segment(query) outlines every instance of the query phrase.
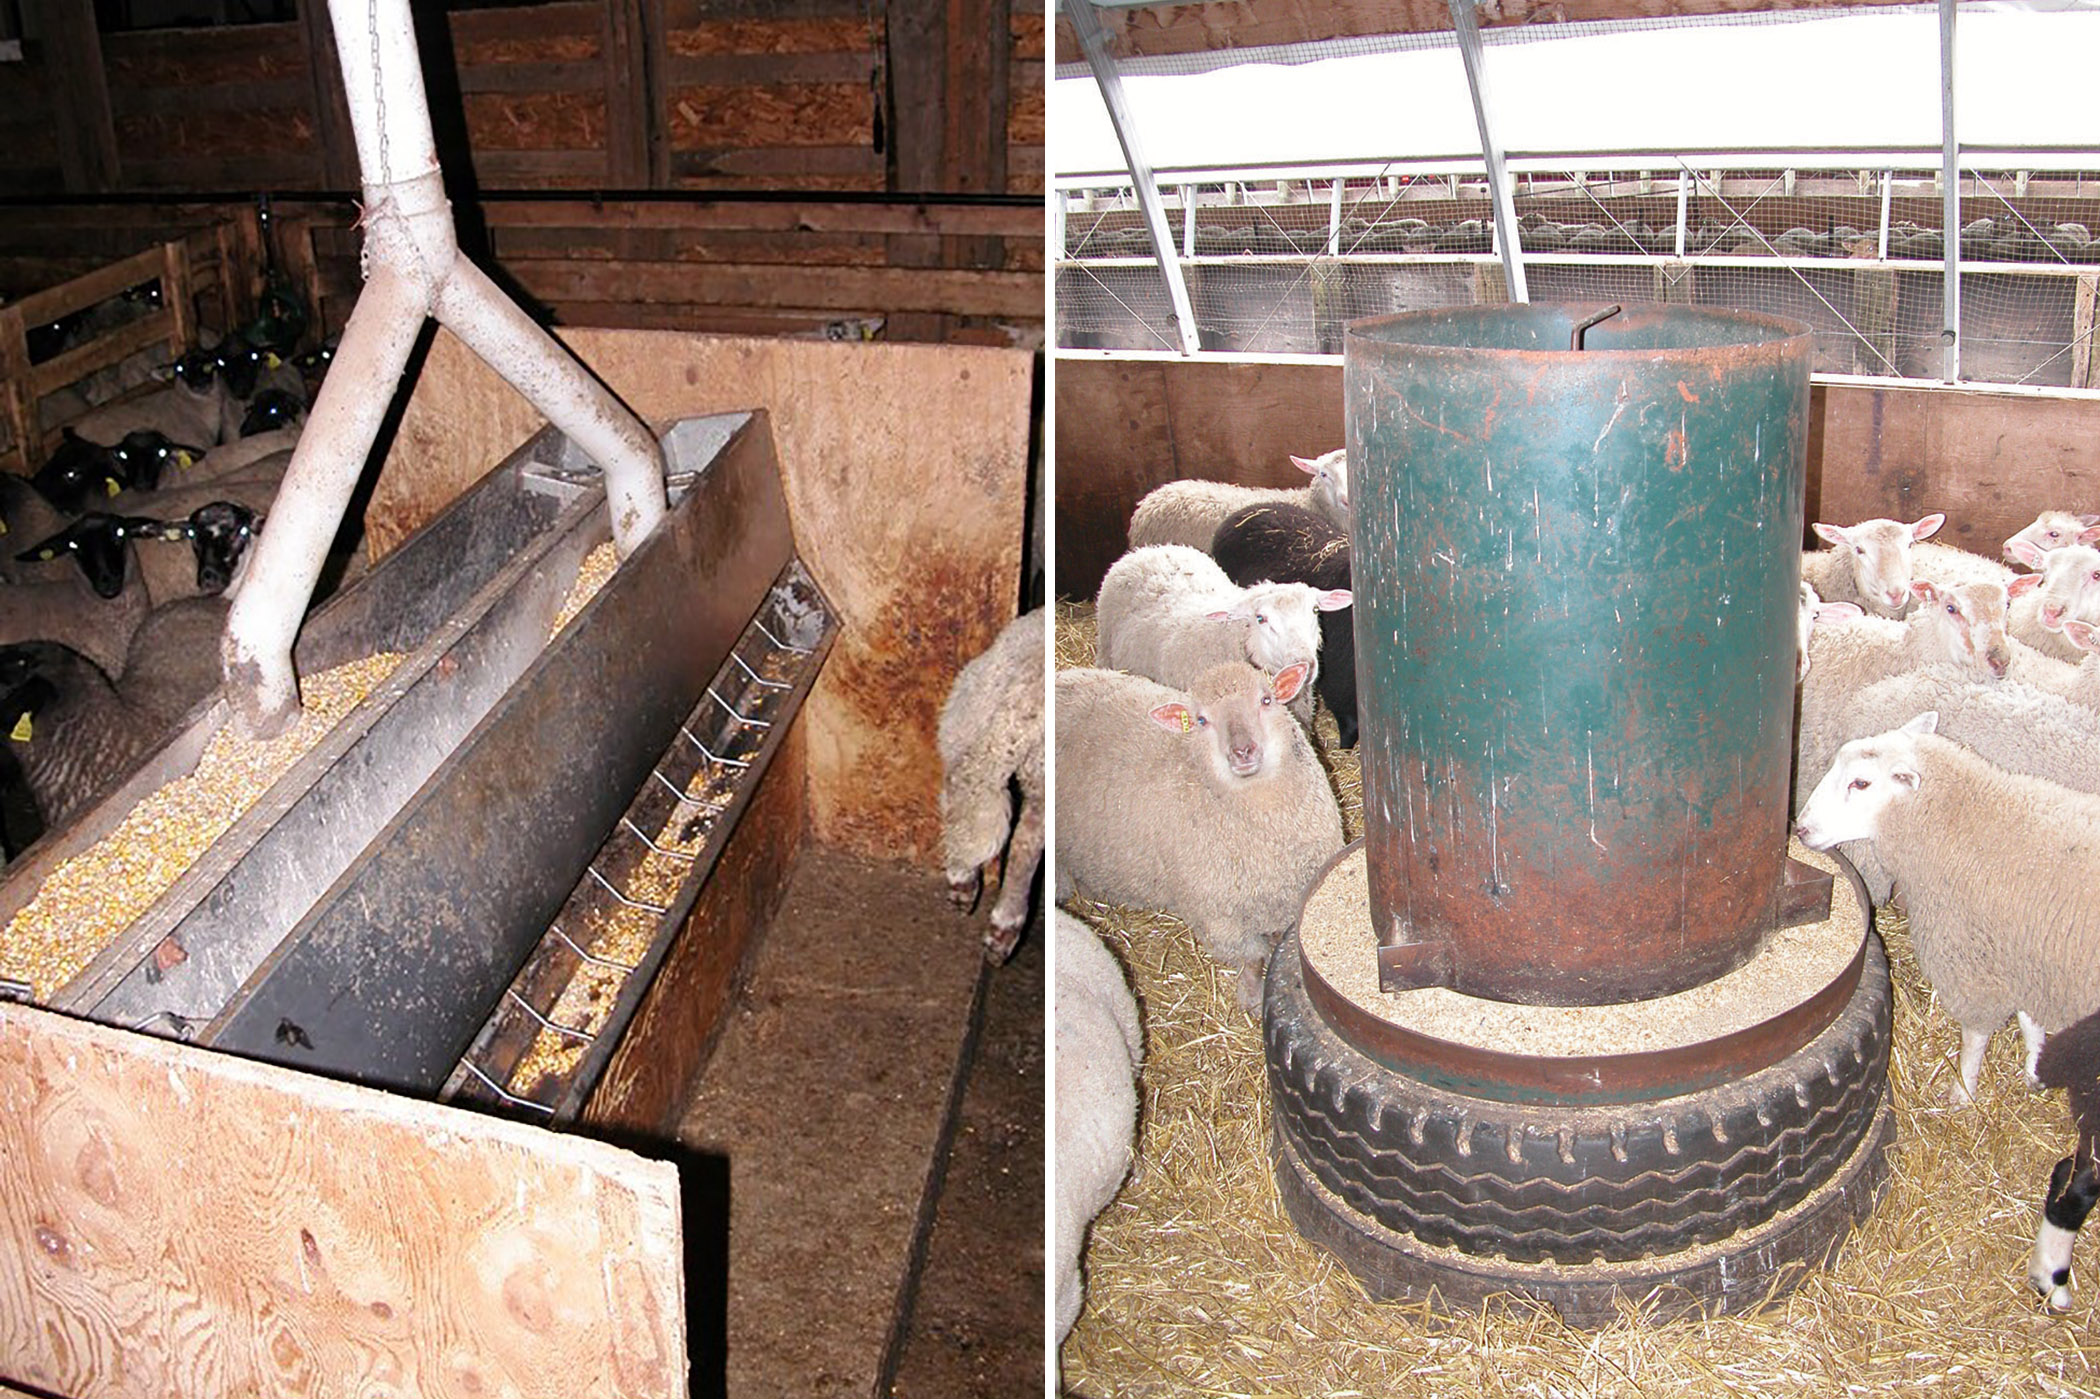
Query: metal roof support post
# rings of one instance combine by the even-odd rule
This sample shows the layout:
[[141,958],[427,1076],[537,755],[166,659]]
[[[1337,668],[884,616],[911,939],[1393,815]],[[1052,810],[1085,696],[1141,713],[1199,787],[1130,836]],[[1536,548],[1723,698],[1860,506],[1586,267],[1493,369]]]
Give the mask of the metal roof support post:
[[1943,236],[1945,257],[1943,279],[1943,378],[1950,383],[1960,378],[1959,338],[1961,229],[1958,146],[1955,132],[1954,85],[1956,0],[1939,0],[1943,158]]
[[1090,0],[1062,0],[1063,10],[1072,23],[1087,62],[1094,75],[1126,161],[1176,316],[1183,353],[1194,354],[1200,347],[1192,307],[1153,171],[1142,152],[1115,65]]
[[1511,301],[1527,304],[1528,295],[1513,199],[1513,187],[1507,176],[1503,150],[1492,134],[1490,106],[1482,59],[1483,53],[1474,0],[1448,0],[1459,48],[1471,93],[1493,205],[1496,240],[1505,269]]

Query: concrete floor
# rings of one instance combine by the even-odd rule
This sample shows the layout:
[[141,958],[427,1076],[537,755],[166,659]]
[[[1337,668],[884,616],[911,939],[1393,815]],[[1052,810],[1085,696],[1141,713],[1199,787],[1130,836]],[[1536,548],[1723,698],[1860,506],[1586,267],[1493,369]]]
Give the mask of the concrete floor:
[[[693,1395],[870,1396],[893,1371],[898,1395],[1028,1394],[1042,1391],[1042,939],[1033,933],[1016,962],[988,976],[979,1072],[955,1109],[978,1012],[981,923],[953,911],[939,876],[812,848],[800,859],[783,906],[755,954],[744,992],[692,1094],[678,1135],[683,1143]],[[935,1201],[952,1134],[955,1146],[945,1197]],[[907,1329],[916,1297],[919,1329]]]

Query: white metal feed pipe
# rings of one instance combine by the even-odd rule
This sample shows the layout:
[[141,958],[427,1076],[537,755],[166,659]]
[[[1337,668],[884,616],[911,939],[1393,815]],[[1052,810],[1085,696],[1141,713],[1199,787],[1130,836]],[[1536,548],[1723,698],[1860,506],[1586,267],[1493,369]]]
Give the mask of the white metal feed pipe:
[[660,446],[644,425],[460,252],[436,151],[408,0],[328,0],[362,173],[365,287],[355,306],[254,554],[247,583],[231,606],[221,655],[237,725],[250,736],[274,735],[297,717],[300,705],[290,652],[322,568],[425,318],[435,316],[603,468],[617,553],[625,559],[665,514],[664,463]]

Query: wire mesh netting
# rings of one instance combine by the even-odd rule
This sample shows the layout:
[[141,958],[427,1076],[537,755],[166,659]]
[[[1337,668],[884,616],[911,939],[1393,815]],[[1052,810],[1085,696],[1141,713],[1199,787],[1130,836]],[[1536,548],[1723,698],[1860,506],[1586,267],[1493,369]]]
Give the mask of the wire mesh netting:
[[[1673,172],[1520,171],[1514,176],[1522,262],[1533,301],[1673,302],[1787,315],[1814,328],[1817,372],[1939,379],[1945,373],[1943,199],[1933,170],[1699,171],[1682,165]],[[1203,351],[1339,354],[1343,326],[1361,316],[1508,299],[1483,172],[1444,176],[1307,178],[1175,186],[1162,192]],[[1977,172],[1961,180],[1960,377],[1987,382],[2086,387],[2095,384],[2090,341],[2100,254],[2100,179],[2088,172]],[[1125,190],[1065,193],[1056,303],[1060,346],[1143,350],[1180,348],[1171,302],[1133,194]]]
[[[1953,219],[1959,266],[1952,297],[1947,286],[1948,210],[1940,164],[1938,27],[1932,11],[1899,6],[1812,20],[1784,14],[1485,30],[1511,172],[1520,266],[1530,300],[1673,302],[1791,316],[1815,330],[1817,372],[2053,386],[2100,387],[2090,347],[2100,252],[2100,142],[2082,129],[2028,133],[2008,125],[2003,90],[2040,97],[2062,84],[2039,26],[2080,22],[2080,17],[1964,15],[1957,45],[1968,80],[1956,127],[2006,144],[1984,153],[1969,136]],[[1368,124],[1395,144],[1372,155],[1360,131],[1343,133],[1288,106],[1258,113],[1275,124],[1304,123],[1307,161],[1332,151],[1334,164],[1275,164],[1276,141],[1257,122],[1246,140],[1268,152],[1227,169],[1215,136],[1203,157],[1157,180],[1200,351],[1339,354],[1345,325],[1359,316],[1509,300],[1488,181],[1450,34],[1351,38],[1258,53],[1275,71],[1319,68],[1346,112],[1349,64],[1384,55],[1412,62],[1416,92],[1381,97],[1392,109]],[[1129,178],[1069,176],[1056,182],[1057,343],[1068,348],[1183,349],[1168,287]],[[1822,106],[1772,97],[1737,130],[1728,85],[1748,81],[1815,91],[1831,63],[1854,76],[1824,90]],[[1243,52],[1139,59],[1129,69],[1156,82],[1214,83]],[[1731,59],[1717,68],[1658,44],[1695,33]],[[1572,70],[1581,101],[1534,91],[1555,69]],[[1559,155],[1600,134],[1639,154]],[[1608,120],[1593,109],[1615,88],[1635,89],[1639,100]],[[1869,70],[1843,66],[1868,42],[1879,60]],[[1721,145],[1718,139],[1751,132],[1782,143]],[[2025,45],[2021,68],[1998,61],[2005,44]],[[2029,170],[2008,135],[2035,142]],[[1162,128],[1167,110],[1156,96],[1147,114]]]

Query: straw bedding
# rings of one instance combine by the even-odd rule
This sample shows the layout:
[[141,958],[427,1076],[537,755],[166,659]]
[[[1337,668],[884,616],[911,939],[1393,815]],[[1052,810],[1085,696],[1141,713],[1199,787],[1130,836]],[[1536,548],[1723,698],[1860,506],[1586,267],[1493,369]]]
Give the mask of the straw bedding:
[[[1919,976],[1901,917],[1880,919],[1896,982],[1890,1087],[1899,1128],[1892,1182],[1873,1216],[1845,1242],[1835,1265],[1745,1316],[1654,1324],[1635,1306],[1601,1332],[1570,1330],[1544,1307],[1495,1301],[1472,1314],[1443,1318],[1422,1305],[1374,1304],[1342,1266],[1297,1235],[1280,1208],[1267,1153],[1269,1127],[1259,1026],[1237,1006],[1229,977],[1196,946],[1185,924],[1157,913],[1081,902],[1072,910],[1095,926],[1129,969],[1147,1025],[1139,1152],[1131,1180],[1095,1224],[1086,1256],[1087,1306],[1061,1353],[1070,1390],[1088,1395],[1656,1396],[1898,1394],[2100,1395],[2100,1353],[2089,1307],[2100,1272],[2100,1233],[2078,1253],[2079,1302],[2066,1317],[2045,1315],[2024,1276],[2048,1169],[2072,1142],[2061,1094],[2034,1095],[2022,1083],[2017,1033],[1994,1040],[1975,1107],[1947,1107],[1959,1035]],[[1361,787],[1354,753],[1335,752],[1333,719],[1322,711],[1319,736],[1353,840],[1361,831]],[[1056,643],[1060,667],[1092,663],[1092,608],[1059,604]]]

